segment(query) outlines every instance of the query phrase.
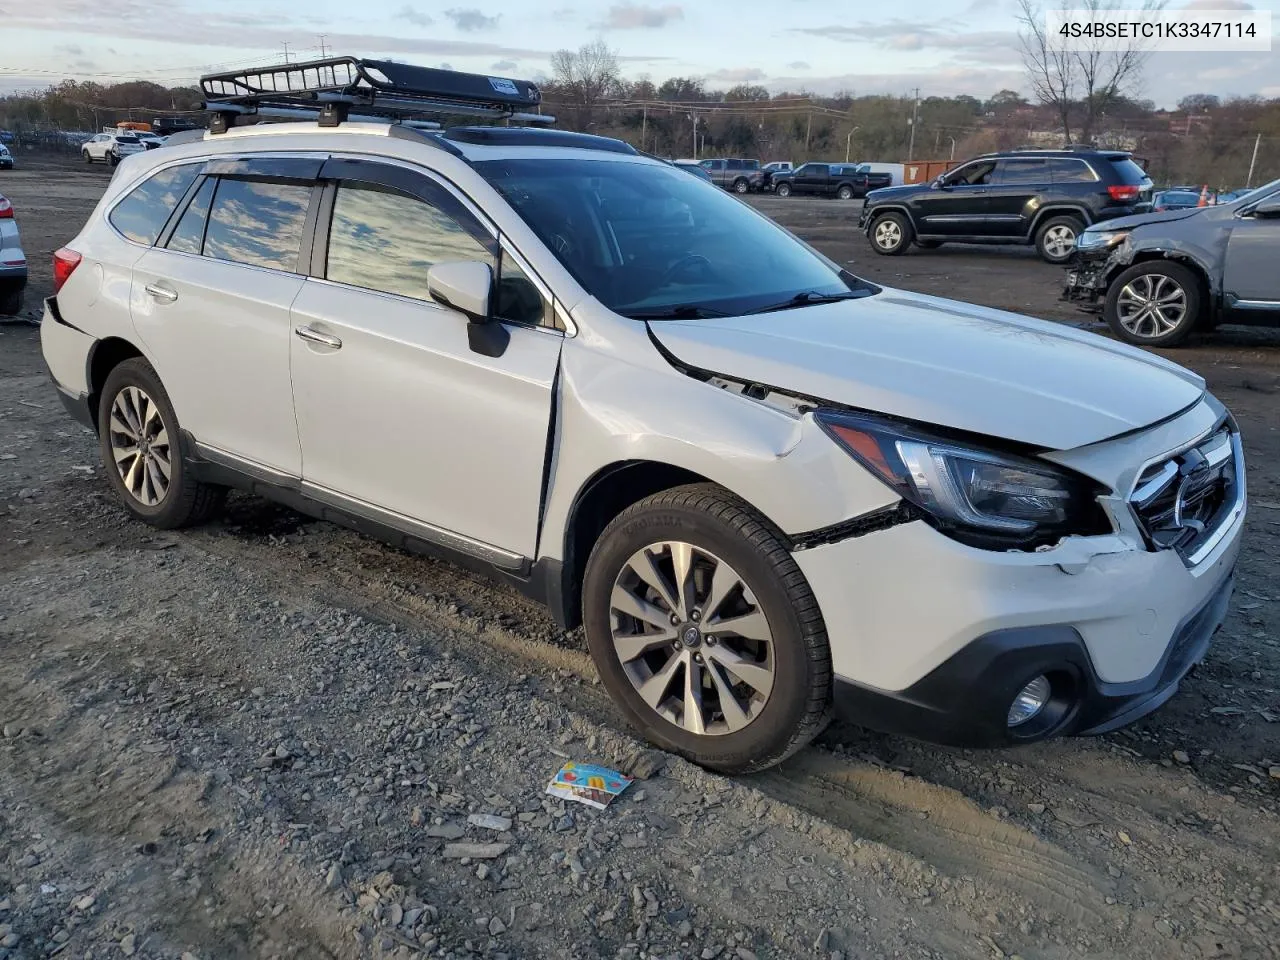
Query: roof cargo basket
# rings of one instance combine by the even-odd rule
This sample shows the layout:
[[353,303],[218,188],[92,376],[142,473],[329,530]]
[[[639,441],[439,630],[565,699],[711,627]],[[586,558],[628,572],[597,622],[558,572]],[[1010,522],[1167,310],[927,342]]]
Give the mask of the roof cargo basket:
[[317,117],[320,126],[335,126],[347,120],[389,121],[436,130],[441,124],[429,118],[444,115],[464,115],[534,124],[552,124],[555,118],[537,112],[542,98],[538,86],[528,81],[415,66],[390,61],[335,57],[319,60],[205,75],[199,80],[207,111],[214,113],[209,129],[219,133],[240,117],[304,118]]

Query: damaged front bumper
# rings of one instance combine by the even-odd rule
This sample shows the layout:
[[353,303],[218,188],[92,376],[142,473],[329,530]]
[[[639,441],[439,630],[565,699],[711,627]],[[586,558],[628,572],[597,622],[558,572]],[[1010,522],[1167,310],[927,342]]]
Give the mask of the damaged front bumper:
[[1067,266],[1063,290],[1060,299],[1074,303],[1084,312],[1101,313],[1111,279],[1125,264],[1122,249],[1117,249],[1093,254],[1083,254],[1078,251]]

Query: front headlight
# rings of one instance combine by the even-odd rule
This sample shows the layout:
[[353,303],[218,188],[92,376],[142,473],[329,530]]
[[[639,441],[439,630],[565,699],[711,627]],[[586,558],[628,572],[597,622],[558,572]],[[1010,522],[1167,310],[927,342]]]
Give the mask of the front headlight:
[[1116,246],[1123,242],[1129,235],[1129,230],[1101,230],[1087,229],[1077,238],[1077,248],[1081,250],[1102,249],[1108,249]]
[[1028,457],[988,450],[874,417],[823,410],[816,417],[829,435],[868,469],[922,512],[933,525],[959,541],[986,548],[1032,548],[1056,542],[1065,536],[1111,533],[1113,528],[1097,500],[1102,488],[1087,478]]

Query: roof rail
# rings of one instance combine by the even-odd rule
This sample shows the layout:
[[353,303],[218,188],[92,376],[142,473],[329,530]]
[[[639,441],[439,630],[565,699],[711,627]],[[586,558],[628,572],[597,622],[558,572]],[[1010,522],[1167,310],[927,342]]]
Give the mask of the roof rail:
[[256,117],[299,119],[317,117],[320,126],[335,126],[347,120],[385,120],[426,129],[438,129],[440,125],[428,117],[443,115],[467,115],[537,124],[554,124],[554,117],[535,112],[542,100],[538,86],[526,81],[345,56],[262,68],[245,69],[203,76],[199,83],[205,98],[204,109],[212,113],[210,131],[221,133],[229,126]]

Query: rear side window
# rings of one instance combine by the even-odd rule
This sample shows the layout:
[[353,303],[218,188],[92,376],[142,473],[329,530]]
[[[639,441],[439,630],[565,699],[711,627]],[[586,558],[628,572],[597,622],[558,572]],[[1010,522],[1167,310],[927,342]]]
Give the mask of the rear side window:
[[1054,182],[1060,183],[1093,182],[1097,179],[1092,170],[1083,160],[1063,158],[1057,159],[1048,159],[1047,164]]
[[312,189],[309,185],[240,179],[221,179],[214,194],[203,251],[206,256],[239,263],[297,273],[301,241]]
[[206,178],[182,215],[167,244],[168,249],[199,255],[202,250],[210,205],[216,184],[216,178]]
[[108,215],[108,220],[115,229],[134,242],[150,246],[154,244],[164,226],[200,171],[202,165],[197,163],[170,167],[156,173],[130,192]]
[[997,170],[993,182],[999,184],[1040,184],[1049,182],[1049,176],[1045,161],[1041,159],[1019,159],[1017,160],[1003,160],[998,163]]
[[326,278],[331,281],[427,301],[427,269],[434,264],[447,261],[479,261],[494,265],[494,255],[456,219],[435,206],[395,190],[344,183],[339,186],[334,203],[328,247]]
[[1110,161],[1121,183],[1127,185],[1142,185],[1148,182],[1147,175],[1139,165],[1130,158],[1117,158]]

